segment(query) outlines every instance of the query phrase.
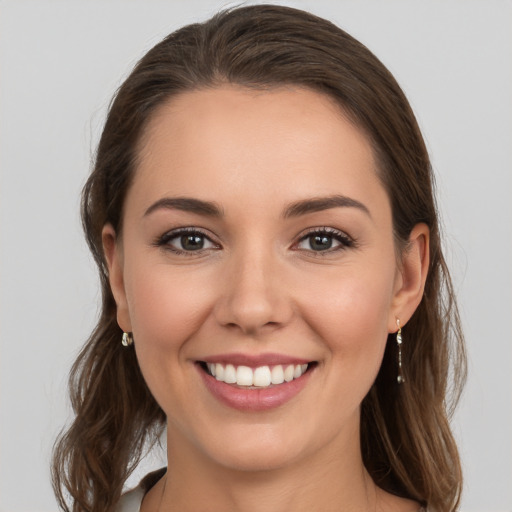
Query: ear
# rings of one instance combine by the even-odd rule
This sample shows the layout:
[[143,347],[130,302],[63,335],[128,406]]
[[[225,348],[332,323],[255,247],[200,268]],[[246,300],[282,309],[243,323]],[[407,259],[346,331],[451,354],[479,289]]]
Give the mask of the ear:
[[131,332],[132,330],[128,307],[124,284],[123,254],[121,244],[112,225],[107,223],[103,228],[102,233],[102,241],[105,258],[107,263],[110,285],[117,307],[117,323],[124,332]]
[[423,223],[419,223],[412,230],[409,238],[409,242],[402,255],[401,260],[401,264],[397,271],[394,293],[388,326],[388,332],[395,332],[398,328],[396,323],[399,318],[401,326],[405,325],[409,320],[420,303],[423,296],[424,289],[429,266],[429,229],[427,225]]

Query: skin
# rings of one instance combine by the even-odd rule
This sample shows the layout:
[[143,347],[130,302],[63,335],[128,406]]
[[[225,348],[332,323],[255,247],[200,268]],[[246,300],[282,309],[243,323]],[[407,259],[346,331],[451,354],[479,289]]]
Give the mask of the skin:
[[[421,300],[428,264],[428,228],[421,223],[412,230],[409,249],[398,257],[394,243],[389,199],[377,175],[376,163],[368,140],[326,96],[304,89],[280,88],[264,92],[226,85],[220,88],[183,93],[162,106],[152,118],[141,142],[139,166],[126,198],[121,237],[108,224],[103,230],[103,241],[121,329],[133,332],[138,360],[148,386],[168,418],[168,475],[145,496],[142,512],[161,510],[256,511],[323,510],[412,512],[419,508],[418,504],[385,493],[373,484],[362,463],[359,442],[360,405],[379,371],[388,334],[397,330],[397,318],[404,326]],[[195,361],[230,352],[253,354],[276,352],[317,362],[304,389],[285,405],[266,411],[242,412],[217,401],[205,387]],[[285,218],[283,211],[293,202],[335,195],[351,198],[365,207],[339,206]],[[148,209],[162,198],[188,197],[213,202],[224,212],[221,218],[173,208]],[[183,226],[197,228],[206,235],[204,250],[179,253],[181,237],[162,236]],[[327,234],[331,249],[313,251],[308,230],[327,228],[342,233],[341,242]]]

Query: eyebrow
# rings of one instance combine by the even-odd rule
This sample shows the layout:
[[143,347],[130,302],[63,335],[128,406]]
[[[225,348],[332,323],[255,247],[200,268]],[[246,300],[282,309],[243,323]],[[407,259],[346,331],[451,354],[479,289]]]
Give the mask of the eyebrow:
[[[285,208],[283,212],[283,218],[296,217],[307,214],[339,207],[347,207],[356,208],[362,211],[372,218],[369,210],[364,204],[354,199],[341,195],[336,195],[332,196],[322,197],[300,200],[292,203]],[[144,216],[148,216],[155,211],[161,209],[175,209],[206,216],[220,218],[224,216],[223,209],[214,202],[206,201],[188,197],[165,197],[155,202],[145,211]]]
[[177,197],[171,198],[167,197],[159,200],[154,203],[145,211],[144,216],[148,216],[155,211],[161,209],[175,209],[183,211],[190,212],[206,216],[219,218],[223,216],[223,211],[216,203],[187,197]]
[[294,217],[338,207],[348,207],[358,209],[365,213],[371,218],[371,215],[367,207],[362,203],[352,198],[341,195],[333,195],[333,196],[313,198],[299,201],[292,203],[284,210],[283,217],[285,218]]

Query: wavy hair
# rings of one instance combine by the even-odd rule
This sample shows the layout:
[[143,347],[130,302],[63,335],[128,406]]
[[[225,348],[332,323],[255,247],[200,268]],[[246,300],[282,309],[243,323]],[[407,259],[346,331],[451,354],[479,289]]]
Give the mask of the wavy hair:
[[375,483],[389,492],[418,501],[437,512],[451,512],[457,509],[462,486],[461,464],[448,421],[462,389],[466,371],[464,344],[453,288],[442,252],[433,174],[426,147],[410,105],[392,75],[366,47],[330,22],[297,9],[268,5],[254,5],[223,11],[204,23],[188,25],[167,36],[140,60],[112,100],[97,151],[94,168],[82,192],[82,219],[87,240],[99,270],[102,293],[102,309],[98,323],[71,369],[69,385],[75,419],[55,443],[52,471],[53,485],[61,509],[68,512],[112,512],[125,482],[149,446],[154,444],[165,427],[165,415],[147,388],[133,350],[123,349],[120,342],[122,332],[116,321],[116,306],[109,284],[101,237],[102,229],[109,222],[120,233],[124,199],[137,168],[138,144],[154,111],[178,93],[230,83],[260,90],[293,84],[330,96],[370,140],[378,163],[378,174],[390,198],[397,251],[404,251],[412,228],[422,221],[430,227],[430,263],[423,299],[403,332],[405,340],[403,363],[406,385],[397,385],[395,338],[390,335],[378,377],[361,405],[361,446],[364,462]]

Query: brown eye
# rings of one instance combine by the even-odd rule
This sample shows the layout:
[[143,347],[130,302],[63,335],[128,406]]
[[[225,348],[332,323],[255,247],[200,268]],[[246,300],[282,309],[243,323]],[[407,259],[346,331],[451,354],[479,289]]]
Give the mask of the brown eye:
[[180,238],[181,249],[188,251],[194,251],[199,250],[204,248],[205,242],[205,237],[201,235],[195,234],[193,235],[182,235]]
[[328,250],[332,247],[333,243],[333,237],[329,235],[312,235],[308,237],[309,246],[311,250],[318,251]]
[[212,241],[206,234],[194,228],[188,228],[184,229],[174,230],[164,234],[155,244],[178,254],[192,253],[212,249],[217,249],[220,247]]
[[312,230],[301,238],[297,245],[297,249],[315,252],[331,252],[353,246],[354,244],[353,240],[343,232],[330,228]]

